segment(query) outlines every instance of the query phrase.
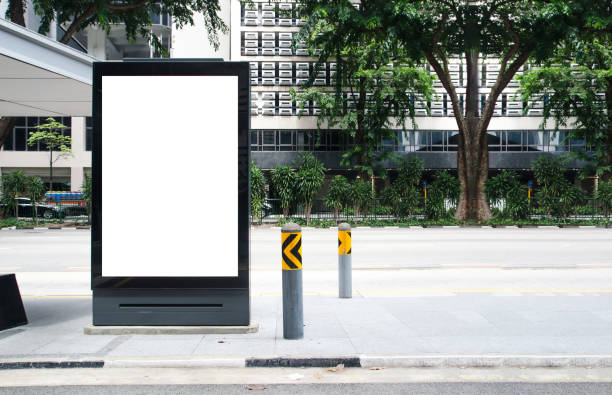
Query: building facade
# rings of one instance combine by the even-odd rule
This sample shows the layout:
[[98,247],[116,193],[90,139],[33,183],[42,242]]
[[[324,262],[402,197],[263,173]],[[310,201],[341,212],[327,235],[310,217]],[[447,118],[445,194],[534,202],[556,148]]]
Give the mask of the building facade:
[[[265,170],[270,170],[281,164],[292,164],[301,152],[312,151],[332,173],[352,174],[351,169],[340,165],[343,146],[349,144],[337,130],[317,131],[316,116],[319,112],[316,103],[310,102],[301,110],[291,100],[289,89],[297,88],[314,73],[314,62],[303,45],[292,48],[293,35],[299,31],[303,21],[286,13],[296,8],[296,3],[288,0],[273,1],[257,0],[245,5],[238,0],[221,1],[221,15],[230,28],[229,34],[220,36],[220,47],[217,52],[210,46],[200,15],[195,15],[195,26],[186,26],[179,30],[173,27],[170,14],[153,16],[154,27],[173,58],[221,58],[225,60],[249,62],[251,67],[251,141],[252,157],[257,165]],[[489,129],[490,168],[494,171],[502,169],[528,170],[539,155],[560,155],[570,151],[587,149],[582,141],[568,141],[564,131],[542,130],[542,103],[523,103],[514,97],[520,83],[514,79],[499,97]],[[427,170],[456,169],[457,127],[448,98],[440,83],[435,82],[437,97],[433,102],[417,102],[416,130],[398,130],[396,139],[384,141],[381,149],[393,151],[400,156],[415,155],[421,158]],[[91,120],[58,113],[67,128],[65,132],[73,136],[73,156],[57,161],[55,171],[63,189],[79,190],[91,166]],[[7,172],[19,168],[47,179],[49,154],[40,147],[30,147],[25,144],[28,134],[40,119],[29,117],[20,121],[0,152],[0,171]],[[115,60],[156,56],[147,42],[128,43],[121,25],[116,25],[109,34],[92,27],[75,37],[74,45],[101,60]],[[482,59],[479,66],[481,78],[481,101],[483,105],[501,67],[495,59]],[[467,78],[465,65],[461,59],[453,59],[450,67],[460,100],[464,101]],[[335,67],[335,62],[329,62],[315,75],[314,86],[329,86]],[[28,6],[28,28],[35,30],[37,21]],[[392,169],[397,165],[390,161],[384,166]],[[54,35],[62,35],[61,28],[56,27]],[[576,168],[580,165],[574,161],[569,167]]]

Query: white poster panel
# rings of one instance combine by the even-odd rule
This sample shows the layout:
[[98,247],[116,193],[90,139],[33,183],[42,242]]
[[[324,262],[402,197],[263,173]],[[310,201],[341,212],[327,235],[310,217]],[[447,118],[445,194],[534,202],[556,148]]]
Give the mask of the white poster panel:
[[238,76],[102,76],[102,276],[130,277],[219,277],[238,276]]

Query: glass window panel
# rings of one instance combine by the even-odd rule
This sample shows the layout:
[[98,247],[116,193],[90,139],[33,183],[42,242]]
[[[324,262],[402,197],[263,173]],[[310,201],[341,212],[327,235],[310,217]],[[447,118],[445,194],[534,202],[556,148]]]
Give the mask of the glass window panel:
[[441,145],[444,143],[443,138],[443,132],[434,131],[429,133],[431,133],[431,145]]
[[265,145],[274,145],[275,143],[275,137],[276,131],[263,131],[263,140],[262,144]]
[[93,127],[93,118],[91,117],[86,117],[86,127]]
[[522,132],[517,132],[513,131],[511,132],[507,132],[508,140],[507,144],[510,146],[511,145],[519,145],[519,147],[522,143]]
[[37,126],[39,124],[38,117],[27,117],[27,126],[34,127],[32,126]]
[[26,149],[26,133],[25,129],[21,128],[15,128],[15,151],[25,151]]
[[291,131],[281,131],[280,134],[280,144],[283,145],[287,145],[292,144],[292,136],[293,132]]
[[3,147],[3,149],[7,151],[11,151],[14,150],[14,130],[10,132],[9,132],[5,140]]
[[93,141],[93,131],[91,128],[87,128],[86,130],[85,137],[85,147],[86,151],[92,151]]
[[16,123],[15,126],[26,126],[26,118],[24,117],[19,117],[16,119]]
[[61,121],[60,122],[65,126],[70,128],[71,126],[71,117],[63,117]]
[[258,143],[258,131],[252,131],[250,135],[251,135],[251,145],[257,145]]

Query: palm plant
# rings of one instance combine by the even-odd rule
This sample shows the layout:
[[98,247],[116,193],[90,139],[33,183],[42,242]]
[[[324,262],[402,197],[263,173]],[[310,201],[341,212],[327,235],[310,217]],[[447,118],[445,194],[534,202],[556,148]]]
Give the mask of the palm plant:
[[274,189],[279,198],[281,207],[283,211],[283,215],[286,219],[289,214],[289,209],[295,198],[295,191],[296,173],[294,169],[289,166],[281,165],[275,168],[272,172],[271,180]]
[[334,219],[337,223],[338,219],[339,213],[347,203],[349,199],[348,195],[349,193],[350,185],[345,177],[341,175],[336,175],[333,179],[329,186],[327,195],[325,201],[327,206],[333,210],[334,214]]
[[316,159],[312,153],[307,152],[301,155],[301,163],[298,167],[296,174],[296,191],[298,199],[304,204],[304,212],[307,225],[309,223],[313,200],[323,184],[325,177],[325,171],[323,163]]
[[33,205],[34,218],[36,225],[38,225],[38,221],[37,204],[44,198],[46,190],[45,186],[43,182],[40,177],[34,176],[28,176],[25,180],[25,191],[27,195],[30,199]]

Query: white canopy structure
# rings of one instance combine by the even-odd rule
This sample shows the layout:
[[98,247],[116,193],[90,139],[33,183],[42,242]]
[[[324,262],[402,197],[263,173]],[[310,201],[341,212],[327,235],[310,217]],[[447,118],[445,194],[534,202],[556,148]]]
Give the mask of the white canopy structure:
[[68,46],[0,18],[0,116],[90,116],[92,97],[92,64],[96,59]]

